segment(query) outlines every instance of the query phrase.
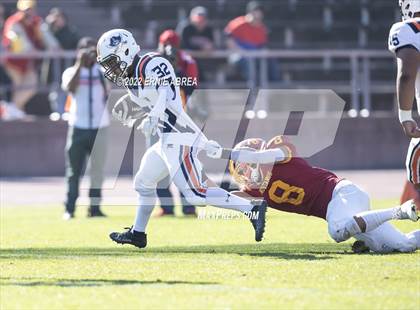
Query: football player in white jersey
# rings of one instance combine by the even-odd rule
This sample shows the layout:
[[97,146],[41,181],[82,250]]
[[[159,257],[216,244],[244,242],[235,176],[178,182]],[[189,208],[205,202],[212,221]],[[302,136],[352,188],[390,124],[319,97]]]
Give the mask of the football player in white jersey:
[[398,67],[396,87],[397,87],[397,96],[399,108],[399,119],[406,135],[411,138],[406,160],[406,165],[408,180],[415,186],[417,193],[416,205],[418,209],[420,204],[419,194],[420,192],[420,129],[412,116],[412,110],[415,99],[417,100],[418,111],[420,111],[420,0],[399,0],[399,4],[401,9],[403,20],[394,24],[390,31],[388,45],[390,51],[394,53],[397,59]]
[[[251,217],[251,222],[254,228],[256,241],[262,241],[265,225],[266,201],[250,201],[234,195],[218,187],[203,176],[201,163],[197,157],[198,150],[204,149],[209,156],[221,151],[220,146],[215,142],[207,139],[198,127],[184,111],[174,69],[168,60],[156,53],[148,53],[141,56],[139,46],[129,31],[122,29],[113,29],[103,34],[97,44],[98,60],[105,70],[105,76],[114,83],[123,84],[127,89],[130,99],[148,114],[140,126],[146,136],[157,132],[160,137],[159,141],[146,151],[141,161],[140,167],[135,177],[134,185],[139,197],[139,205],[133,226],[128,230],[122,233],[114,232],[110,234],[110,238],[114,241],[121,244],[131,244],[140,248],[146,247],[147,241],[145,229],[155,204],[157,183],[169,174],[173,181],[191,205],[210,205],[256,215]],[[119,105],[119,111],[114,106],[113,115],[125,124],[132,122],[129,111],[125,109],[129,105]]]

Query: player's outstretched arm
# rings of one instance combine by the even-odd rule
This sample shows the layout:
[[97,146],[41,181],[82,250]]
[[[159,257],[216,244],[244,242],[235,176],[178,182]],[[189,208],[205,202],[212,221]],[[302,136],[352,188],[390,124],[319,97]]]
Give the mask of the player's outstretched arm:
[[284,161],[287,157],[286,153],[284,152],[282,148],[274,148],[276,149],[271,149],[256,151],[247,150],[243,149],[237,150],[232,150],[230,157],[233,161],[236,161],[244,163],[265,164],[272,164],[278,162]]
[[248,200],[253,200],[256,198],[243,191],[233,191],[231,192],[229,193],[231,194]]
[[[207,155],[212,158],[219,159],[230,159],[234,161],[238,161],[244,163],[266,164],[270,164],[278,162],[282,162],[288,158],[288,152],[285,152],[281,147],[279,148],[257,151],[242,149],[238,150],[223,148],[215,141],[209,141],[206,146]],[[210,151],[210,148],[214,148],[214,150]]]
[[398,49],[396,54],[398,66],[397,85],[397,94],[399,109],[399,119],[407,136],[416,138],[420,136],[420,130],[412,117],[412,111],[415,94],[415,88],[416,78],[420,62],[420,53],[415,48],[409,47]]

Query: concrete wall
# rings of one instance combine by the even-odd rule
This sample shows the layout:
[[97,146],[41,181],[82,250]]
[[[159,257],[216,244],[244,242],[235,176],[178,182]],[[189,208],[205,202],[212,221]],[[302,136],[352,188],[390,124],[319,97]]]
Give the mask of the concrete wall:
[[[373,169],[402,168],[408,144],[408,139],[404,135],[396,118],[383,117],[364,119],[343,119],[340,124],[334,144],[309,159],[312,164],[331,169]],[[31,121],[22,121],[0,122],[0,176],[57,176],[64,175],[64,154],[67,125],[63,122],[54,122],[39,119]],[[109,133],[109,157],[108,164],[115,166],[125,149],[124,139],[128,134],[127,129],[115,123]],[[133,136],[131,139],[125,154],[121,170],[121,174],[132,174],[133,167],[137,167],[144,150],[144,140],[141,134],[136,134],[136,154],[133,158]],[[232,121],[225,119],[215,120],[216,125],[206,127],[206,135],[226,146],[231,144],[233,132],[225,129],[232,126]],[[259,120],[254,123],[253,135],[267,138],[279,134],[276,130],[278,123],[274,118],[263,121]],[[220,161],[202,158],[208,172],[223,172],[226,165],[226,161]]]

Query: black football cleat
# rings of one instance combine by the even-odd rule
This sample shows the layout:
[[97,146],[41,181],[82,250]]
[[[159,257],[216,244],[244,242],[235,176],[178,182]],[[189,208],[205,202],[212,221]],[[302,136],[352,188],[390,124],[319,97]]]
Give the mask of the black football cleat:
[[125,228],[127,231],[121,233],[115,232],[110,233],[109,237],[115,242],[119,244],[130,244],[135,246],[139,248],[145,248],[147,244],[147,235],[143,232],[131,231],[131,227],[129,228]]
[[106,215],[100,210],[99,206],[91,206],[88,211],[87,217],[106,217]]
[[248,215],[252,225],[253,225],[255,232],[255,241],[259,242],[262,241],[265,230],[266,218],[267,206],[267,202],[264,200],[260,201],[254,201],[253,204],[256,204]]

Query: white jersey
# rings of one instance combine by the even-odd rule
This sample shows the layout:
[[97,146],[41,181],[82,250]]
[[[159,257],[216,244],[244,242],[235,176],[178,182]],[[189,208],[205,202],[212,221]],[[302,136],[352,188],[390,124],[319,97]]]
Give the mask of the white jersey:
[[[388,43],[388,47],[391,52],[396,53],[400,48],[407,47],[411,47],[415,49],[420,53],[420,17],[415,18],[396,23],[392,26],[390,31]],[[416,81],[416,98],[418,107],[420,108],[420,67],[419,69]]]
[[[133,77],[125,80],[124,83],[129,92],[131,100],[148,112],[160,110],[158,115],[160,126],[160,135],[165,143],[166,140],[171,142],[182,140],[184,144],[193,145],[197,138],[201,136],[201,131],[183,109],[182,100],[180,94],[180,90],[174,68],[168,60],[157,53],[147,53],[140,58],[135,65],[135,73]],[[161,104],[161,108],[156,106]]]
[[189,202],[194,205],[205,205],[207,202],[206,198],[207,186],[203,176],[201,163],[197,156],[204,140],[201,131],[183,110],[179,86],[175,83],[176,79],[175,71],[169,61],[156,53],[148,53],[140,58],[136,57],[134,64],[135,68],[133,80],[127,79],[124,83],[130,94],[130,98],[144,110],[150,116],[159,117],[159,140],[146,150],[135,178],[135,188],[141,195],[154,197],[154,191],[158,182],[168,175]]

